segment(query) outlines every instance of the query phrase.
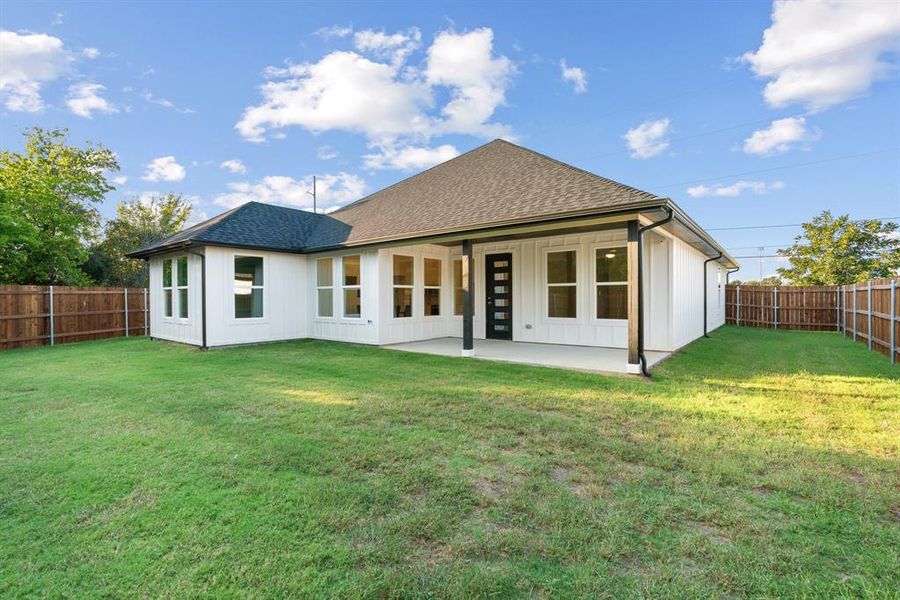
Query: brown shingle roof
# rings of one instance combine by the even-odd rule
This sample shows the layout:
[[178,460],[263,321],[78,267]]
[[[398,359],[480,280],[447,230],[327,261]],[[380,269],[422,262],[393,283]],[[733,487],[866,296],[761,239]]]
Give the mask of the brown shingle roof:
[[308,250],[343,244],[354,244],[388,238],[421,236],[431,232],[483,227],[513,221],[557,216],[591,210],[602,211],[657,199],[655,195],[604,178],[503,140],[495,140],[368,196],[329,215],[346,226],[317,228],[306,246]]

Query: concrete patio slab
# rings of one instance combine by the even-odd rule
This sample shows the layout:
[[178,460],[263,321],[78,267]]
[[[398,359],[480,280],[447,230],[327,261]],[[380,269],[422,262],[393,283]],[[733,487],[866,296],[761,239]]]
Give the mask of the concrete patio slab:
[[[597,372],[618,373],[627,373],[627,353],[626,349],[551,344],[516,342],[497,340],[480,340],[475,340],[475,358],[482,359]],[[427,340],[383,346],[389,349],[445,356],[460,357],[462,352],[462,340],[458,338],[437,338]],[[669,356],[669,352],[645,351],[648,368]]]

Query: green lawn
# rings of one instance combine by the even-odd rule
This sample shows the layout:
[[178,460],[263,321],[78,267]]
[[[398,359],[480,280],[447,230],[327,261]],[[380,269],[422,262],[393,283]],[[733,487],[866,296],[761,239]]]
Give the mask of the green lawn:
[[680,352],[658,368],[652,381],[408,353],[318,341],[302,341],[206,352],[148,339],[112,340],[0,353],[0,596],[392,596],[799,597],[898,597],[900,575],[900,367],[838,335],[724,328]]

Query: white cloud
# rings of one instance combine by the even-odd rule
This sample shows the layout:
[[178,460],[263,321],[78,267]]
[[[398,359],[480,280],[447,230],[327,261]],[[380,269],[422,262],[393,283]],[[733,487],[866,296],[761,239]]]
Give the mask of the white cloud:
[[644,159],[657,156],[668,148],[670,142],[666,139],[671,121],[667,118],[657,120],[644,122],[638,126],[627,131],[623,137],[631,153],[631,158]]
[[63,24],[65,19],[65,14],[60,12],[54,13],[54,18],[51,23],[51,26],[58,26]]
[[[372,145],[411,145],[436,135],[451,134],[469,134],[484,137],[511,135],[508,126],[490,122],[496,108],[504,103],[506,87],[514,70],[512,63],[505,56],[494,56],[493,33],[490,29],[480,29],[467,33],[441,32],[428,50],[425,70],[406,64],[411,47],[418,45],[420,36],[417,30],[391,35],[366,31],[355,37],[357,47],[373,55],[367,57],[356,52],[334,51],[315,63],[268,68],[263,72],[271,80],[261,86],[262,101],[259,105],[247,107],[235,127],[242,136],[250,141],[261,142],[275,130],[296,125],[313,132],[340,130],[364,134]],[[442,106],[435,106],[435,96],[442,90],[449,92],[449,100]]]
[[428,83],[434,86],[447,86],[451,88],[452,99],[441,109],[446,120],[436,125],[435,131],[442,133],[461,133],[486,137],[510,135],[507,126],[488,122],[497,107],[505,104],[505,90],[514,71],[513,63],[505,56],[493,56],[493,31],[489,28],[482,28],[466,33],[458,34],[449,30],[438,34],[428,51],[427,67],[425,73]]
[[146,171],[142,179],[149,181],[158,181],[177,182],[183,180],[186,175],[186,169],[182,165],[178,164],[174,156],[165,156],[154,159],[146,167]]
[[327,145],[323,145],[318,147],[317,151],[317,155],[318,159],[325,161],[334,159],[338,156],[338,152],[332,147]]
[[239,173],[241,174],[246,173],[247,169],[243,162],[238,159],[231,159],[224,161],[220,164],[220,168],[226,169],[233,173]]
[[[268,176],[256,182],[236,182],[228,184],[229,192],[218,196],[213,200],[216,204],[230,209],[251,201],[256,201],[304,209],[311,209],[313,204],[312,196],[308,193],[312,187],[312,175],[299,180],[286,176]],[[362,179],[355,175],[344,172],[317,177],[317,206],[320,211],[329,211],[362,197],[366,191],[366,184]]]
[[66,103],[71,112],[79,116],[87,118],[92,118],[94,112],[107,113],[116,113],[120,110],[100,95],[106,88],[102,85],[94,83],[84,82],[72,85],[68,89],[68,96]]
[[86,58],[91,59],[95,59],[100,56],[100,51],[96,48],[91,47],[87,47],[82,50],[81,55]]
[[419,47],[421,40],[421,34],[418,28],[411,28],[406,32],[399,32],[392,34],[370,30],[357,31],[354,35],[354,45],[360,52],[369,53],[381,58],[389,58],[392,63],[400,64],[404,62],[411,53]]
[[703,185],[694,186],[687,189],[687,193],[692,197],[696,198],[712,196],[721,197],[736,197],[741,195],[744,191],[748,191],[758,195],[766,193],[767,191],[783,189],[784,185],[783,181],[775,181],[771,183],[767,183],[762,181],[746,181],[742,180],[730,185],[717,185],[710,187]]
[[365,168],[373,169],[420,170],[451,159],[459,155],[459,151],[453,145],[445,144],[435,148],[406,146],[398,149],[392,146],[381,147],[378,153],[368,154],[363,156]]
[[797,143],[814,141],[820,137],[820,132],[807,130],[806,119],[802,117],[789,117],[773,121],[768,128],[756,131],[744,141],[743,148],[744,153],[764,156],[784,153],[788,151]]
[[771,26],[764,32],[762,45],[754,52],[747,52],[741,57],[757,75],[770,79],[764,90],[764,98],[770,106],[779,107],[794,103],[801,103],[814,110],[823,109],[866,93],[875,80],[886,76],[894,70],[888,62],[881,60],[884,54],[898,51],[897,36],[900,32],[900,10],[895,2],[845,2],[833,0],[779,0],[774,3]]
[[564,58],[560,62],[561,76],[564,81],[572,82],[576,94],[581,94],[587,92],[587,76],[583,69],[576,67],[569,67]]
[[431,102],[430,92],[423,83],[403,81],[398,76],[398,66],[373,61],[352,52],[341,51],[328,54],[317,63],[297,65],[282,69],[267,69],[268,76],[283,78],[267,82],[261,88],[264,103],[246,109],[235,127],[242,136],[251,141],[262,142],[268,130],[296,125],[311,131],[341,130],[362,133],[372,138],[426,132],[429,123],[421,108]]
[[150,92],[145,90],[139,95],[147,102],[185,114],[191,114],[196,112],[193,109],[180,107],[171,101],[165,98],[160,98],[155,96]]
[[333,38],[341,38],[349,36],[352,32],[352,27],[335,25],[333,26],[318,28],[313,34],[326,40]]
[[128,177],[126,176],[119,176],[111,179],[111,182],[116,185],[123,185],[128,182]]
[[40,94],[42,85],[55,80],[65,73],[72,59],[69,53],[64,49],[62,39],[44,34],[17,33],[10,31],[0,31],[0,48],[2,55],[0,62],[0,92],[6,108],[11,111],[22,112],[39,112],[45,107]]

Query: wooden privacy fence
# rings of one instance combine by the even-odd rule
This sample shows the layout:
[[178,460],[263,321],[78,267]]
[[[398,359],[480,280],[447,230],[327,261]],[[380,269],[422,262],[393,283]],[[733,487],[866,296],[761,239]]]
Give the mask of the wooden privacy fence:
[[148,293],[146,288],[126,288],[0,285],[0,350],[47,344],[51,345],[111,337],[137,335],[147,335],[149,323]]
[[881,279],[851,285],[839,286],[726,286],[726,323],[742,326],[794,330],[835,331],[866,344],[868,348],[889,356],[893,366],[900,355],[900,282],[896,279]]

